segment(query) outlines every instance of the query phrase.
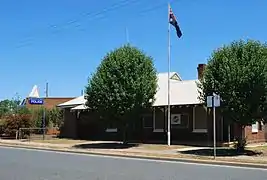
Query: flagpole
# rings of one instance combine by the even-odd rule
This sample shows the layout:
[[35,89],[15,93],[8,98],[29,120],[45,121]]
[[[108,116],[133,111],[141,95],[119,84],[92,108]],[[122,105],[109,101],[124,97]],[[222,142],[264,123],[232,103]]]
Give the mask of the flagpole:
[[167,122],[168,126],[167,132],[168,140],[167,138],[168,142],[168,146],[172,145],[171,144],[171,131],[170,133],[171,129],[170,118],[171,114],[170,109],[171,111],[170,104],[170,59],[171,49],[170,32],[170,24],[169,20],[170,12],[170,3],[168,3],[168,111],[167,118],[168,124]]

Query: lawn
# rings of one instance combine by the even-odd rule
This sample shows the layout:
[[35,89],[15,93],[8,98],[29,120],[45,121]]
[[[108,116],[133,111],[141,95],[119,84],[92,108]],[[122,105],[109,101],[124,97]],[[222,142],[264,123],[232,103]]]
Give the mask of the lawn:
[[32,142],[44,143],[57,144],[72,144],[75,145],[73,144],[85,143],[89,141],[81,140],[74,140],[70,139],[58,138],[53,138],[55,139],[42,140],[40,139],[36,140],[32,140]]
[[265,146],[251,147],[246,148],[249,150],[260,152],[262,152],[263,155],[267,156],[267,145],[263,145]]
[[52,139],[48,139],[44,140],[40,139],[34,139],[30,141],[33,142],[44,143],[57,144],[61,144],[76,145],[75,147],[79,148],[98,149],[138,149],[156,151],[167,150],[185,148],[189,146],[179,145],[174,145],[170,146],[162,144],[140,144],[136,143],[136,144],[129,143],[128,145],[124,145],[119,142],[104,142],[98,141],[100,142],[95,141],[77,140],[58,138],[54,138]]
[[147,150],[164,150],[177,149],[186,148],[191,146],[179,145],[172,145],[170,146],[162,144],[139,144],[138,148],[139,148]]

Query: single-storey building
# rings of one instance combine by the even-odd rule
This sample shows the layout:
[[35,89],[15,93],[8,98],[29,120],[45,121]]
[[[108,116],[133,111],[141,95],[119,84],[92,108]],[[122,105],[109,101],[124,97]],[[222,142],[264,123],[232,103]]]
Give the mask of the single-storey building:
[[[26,107],[29,109],[38,109],[43,108],[48,109],[52,109],[57,107],[57,105],[71,100],[75,98],[73,97],[40,97],[39,92],[39,90],[36,84],[32,89],[28,96],[25,98],[24,98],[20,104],[21,107]],[[33,102],[37,99],[42,99],[42,102],[40,103]]]
[[[194,80],[182,80],[179,74],[175,72],[172,72],[170,78],[170,94],[171,116],[171,141],[189,142],[188,141],[203,143],[212,143],[213,139],[213,116],[212,111],[203,105],[199,98],[199,90],[197,84],[199,78],[202,78],[205,64],[199,64],[197,69],[198,71],[198,79]],[[112,140],[116,140],[122,137],[121,129],[115,124],[109,124],[102,120],[85,107],[85,102],[84,95],[58,105],[58,107],[64,109],[64,126],[62,129],[62,135],[71,138],[90,139],[99,138]],[[168,73],[158,73],[158,88],[152,110],[143,112],[140,116],[131,126],[131,130],[129,133],[129,139],[141,141],[165,141],[167,138],[167,107]],[[228,125],[220,113],[219,107],[216,111],[216,128],[217,142],[226,142],[234,140],[241,131],[236,125]],[[245,135],[249,142],[259,142],[266,141],[267,137],[267,127],[258,123],[256,125],[245,127]]]

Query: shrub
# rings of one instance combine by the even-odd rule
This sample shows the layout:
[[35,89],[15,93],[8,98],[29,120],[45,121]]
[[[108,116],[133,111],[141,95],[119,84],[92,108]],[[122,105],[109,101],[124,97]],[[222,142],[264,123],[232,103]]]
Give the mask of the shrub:
[[57,108],[53,108],[53,109],[47,111],[47,120],[49,124],[47,124],[47,126],[49,125],[53,127],[57,127],[58,128],[62,126],[63,122],[63,111]]
[[31,119],[31,115],[27,114],[11,114],[6,116],[5,115],[4,122],[4,132],[7,136],[14,137],[15,137],[16,133],[20,128],[29,128],[33,127],[33,121]]
[[31,117],[34,123],[34,126],[37,128],[42,128],[43,120],[43,116],[45,110],[46,121],[45,122],[45,126],[48,127],[60,127],[62,125],[63,121],[63,114],[62,110],[58,109],[59,108],[47,109],[42,108],[38,109],[35,109],[31,110]]
[[0,137],[4,132],[4,130],[5,120],[1,119],[0,120]]

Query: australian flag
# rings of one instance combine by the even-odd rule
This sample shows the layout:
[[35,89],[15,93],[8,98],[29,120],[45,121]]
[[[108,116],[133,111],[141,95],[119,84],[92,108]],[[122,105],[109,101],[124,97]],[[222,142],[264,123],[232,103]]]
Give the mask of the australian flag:
[[172,11],[171,6],[169,9],[169,23],[175,27],[177,36],[180,38],[182,35],[182,33],[177,21],[175,16]]

